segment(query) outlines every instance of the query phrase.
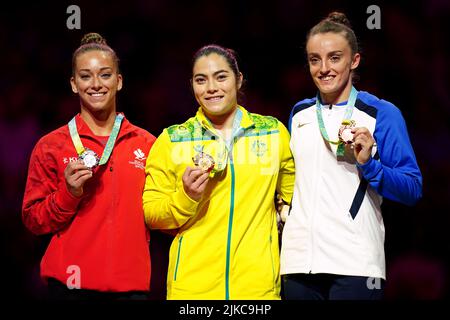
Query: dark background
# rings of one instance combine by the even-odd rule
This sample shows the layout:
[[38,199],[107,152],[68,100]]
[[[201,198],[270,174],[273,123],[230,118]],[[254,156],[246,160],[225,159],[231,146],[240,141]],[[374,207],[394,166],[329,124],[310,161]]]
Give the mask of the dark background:
[[[204,1],[179,3],[174,1],[129,0],[119,2],[85,1],[21,4],[15,8],[5,2],[0,9],[0,224],[0,259],[1,294],[12,299],[41,299],[45,293],[45,288],[39,278],[39,263],[50,237],[36,237],[26,230],[21,221],[21,205],[31,150],[41,136],[68,122],[79,110],[79,101],[70,89],[71,57],[83,34],[94,31],[102,34],[121,59],[124,88],[119,94],[118,109],[124,112],[130,121],[158,136],[164,127],[183,122],[197,110],[197,104],[192,96],[189,82],[192,55],[199,47],[209,43],[215,43],[236,49],[246,82],[242,104],[252,112],[275,116],[286,124],[290,110],[298,100],[315,95],[315,89],[309,76],[304,57],[304,42],[307,31],[332,10],[344,11],[351,21],[362,48],[362,62],[358,70],[360,80],[356,85],[357,89],[368,91],[397,105],[404,115],[424,180],[423,198],[415,207],[408,207],[385,200],[383,209],[386,231],[387,282],[386,299],[443,299],[449,297],[450,224],[450,184],[450,135],[449,50],[450,1],[440,0],[405,2],[304,1],[284,0],[267,2],[255,1]],[[152,299],[163,299],[168,246],[171,237],[153,231],[151,246],[153,270],[152,285]],[[66,27],[67,7],[75,3],[81,7],[81,30],[70,30]],[[365,11],[373,3],[381,8],[381,30],[369,30],[365,24],[369,16]]]

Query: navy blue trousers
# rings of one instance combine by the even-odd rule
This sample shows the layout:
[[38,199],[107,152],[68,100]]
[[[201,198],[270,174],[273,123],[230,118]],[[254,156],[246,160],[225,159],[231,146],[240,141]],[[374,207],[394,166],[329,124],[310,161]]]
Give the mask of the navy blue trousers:
[[370,278],[358,276],[348,276],[329,274],[290,274],[283,276],[283,286],[284,298],[287,300],[381,300],[383,296],[385,284],[385,280],[378,278]]

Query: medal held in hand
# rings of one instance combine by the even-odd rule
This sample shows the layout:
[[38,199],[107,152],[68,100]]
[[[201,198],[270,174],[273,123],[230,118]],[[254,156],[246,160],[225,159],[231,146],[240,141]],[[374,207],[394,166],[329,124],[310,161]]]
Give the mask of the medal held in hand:
[[343,120],[338,134],[339,140],[343,142],[345,144],[349,144],[353,143],[353,139],[354,135],[351,130],[355,127],[356,124],[354,120]]
[[194,151],[192,159],[196,167],[201,168],[205,172],[209,172],[211,177],[225,169],[227,164],[228,158],[228,153],[225,145],[219,138],[211,143],[199,144],[194,146]]
[[78,155],[78,159],[82,160],[85,166],[92,170],[101,165],[106,164],[113,150],[116,139],[119,133],[122,121],[124,117],[122,114],[118,114],[115,118],[114,124],[109,138],[104,149],[101,158],[92,150],[84,147],[79,136],[76,124],[76,117],[73,117],[71,121],[68,124],[70,135],[73,143]]
[[91,170],[95,169],[99,164],[100,160],[99,156],[92,150],[85,148],[85,151],[80,155],[78,159],[82,160],[85,166],[89,168]]
[[210,172],[214,169],[215,163],[214,158],[208,154],[207,154],[203,152],[198,152],[192,159],[195,165],[195,166],[200,168],[205,172]]
[[334,141],[330,139],[327,133],[323,119],[319,92],[316,97],[316,112],[319,128],[323,139],[329,143],[337,146],[336,151],[336,156],[340,157],[344,156],[345,152],[345,145],[353,143],[353,134],[351,131],[355,126],[355,121],[351,119],[354,106],[358,95],[358,91],[352,86],[347,105],[345,112],[344,118],[341,123],[341,126],[338,132],[338,140]]

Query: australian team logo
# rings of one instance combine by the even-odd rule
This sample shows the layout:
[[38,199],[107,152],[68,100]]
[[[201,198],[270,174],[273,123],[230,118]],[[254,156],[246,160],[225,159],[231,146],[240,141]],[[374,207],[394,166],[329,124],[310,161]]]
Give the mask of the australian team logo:
[[251,150],[256,156],[260,157],[264,155],[267,152],[268,148],[266,144],[266,143],[259,141],[261,140],[257,140],[253,142],[251,146]]

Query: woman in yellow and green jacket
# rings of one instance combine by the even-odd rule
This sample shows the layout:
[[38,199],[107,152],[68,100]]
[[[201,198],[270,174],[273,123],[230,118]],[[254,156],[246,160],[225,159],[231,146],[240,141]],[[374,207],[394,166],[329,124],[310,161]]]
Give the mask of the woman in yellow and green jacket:
[[[209,45],[200,49],[194,56],[192,84],[194,94],[200,106],[196,115],[180,125],[174,125],[165,129],[153,145],[146,164],[146,182],[143,197],[146,224],[153,229],[175,229],[176,235],[170,249],[167,291],[167,299],[280,299],[280,285],[278,235],[274,197],[276,193],[280,194],[284,202],[290,203],[293,191],[294,173],[294,164],[289,145],[289,134],[284,125],[275,118],[251,113],[237,104],[237,94],[241,86],[243,77],[239,70],[233,51],[216,45]],[[199,157],[213,162],[213,168],[197,166]]]

